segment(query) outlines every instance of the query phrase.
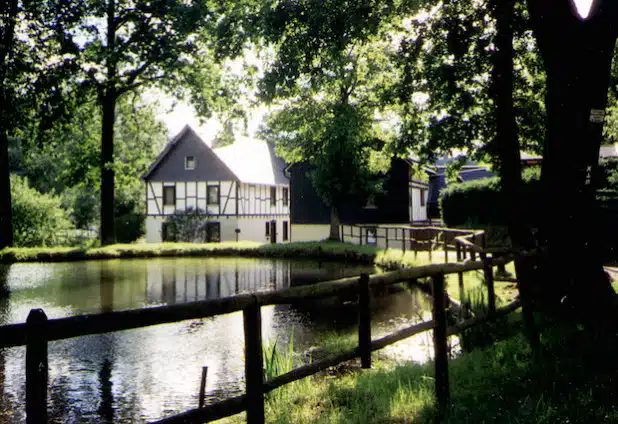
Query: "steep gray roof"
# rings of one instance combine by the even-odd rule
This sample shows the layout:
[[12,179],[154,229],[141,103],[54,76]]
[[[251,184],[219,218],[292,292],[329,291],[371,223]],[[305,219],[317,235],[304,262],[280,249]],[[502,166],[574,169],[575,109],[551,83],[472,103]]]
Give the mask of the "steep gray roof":
[[[212,149],[187,125],[181,132],[172,139],[142,177],[144,179],[159,181],[195,181],[234,180],[251,184],[260,184],[273,185],[290,183],[284,175],[285,162],[275,155],[273,147],[264,141],[238,136],[233,144],[223,147]],[[196,160],[196,170],[184,170],[184,159],[186,155],[194,156]]]
[[[143,179],[153,181],[196,181],[237,180],[236,176],[229,168],[197,134],[190,126],[185,126],[166,146],[142,177]],[[196,163],[195,169],[186,170],[184,162],[186,156],[194,156]]]

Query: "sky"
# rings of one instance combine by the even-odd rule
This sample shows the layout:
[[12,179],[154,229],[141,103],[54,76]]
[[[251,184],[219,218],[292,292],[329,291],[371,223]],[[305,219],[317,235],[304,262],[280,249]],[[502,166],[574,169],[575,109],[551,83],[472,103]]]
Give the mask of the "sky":
[[[153,91],[147,96],[155,98],[159,101],[160,105],[159,119],[163,121],[168,127],[168,135],[170,138],[177,134],[185,125],[189,125],[209,144],[214,137],[221,128],[221,126],[216,119],[211,119],[206,122],[201,122],[197,116],[193,107],[187,103],[179,102],[173,107],[175,102],[173,98],[160,91]],[[265,107],[250,111],[250,118],[248,130],[249,136],[254,136],[259,126],[266,111]],[[579,13],[582,18],[586,18],[593,0],[573,0]]]

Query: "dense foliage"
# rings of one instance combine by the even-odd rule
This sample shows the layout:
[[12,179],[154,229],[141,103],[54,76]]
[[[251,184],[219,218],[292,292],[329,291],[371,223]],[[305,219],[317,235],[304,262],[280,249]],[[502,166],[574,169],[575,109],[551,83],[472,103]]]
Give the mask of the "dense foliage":
[[21,247],[52,246],[58,245],[67,239],[67,235],[72,226],[68,218],[68,214],[62,207],[60,198],[52,194],[44,194],[31,187],[26,178],[13,175],[11,179],[11,184],[13,223],[13,235],[15,246]]
[[[494,177],[458,183],[451,183],[441,191],[439,200],[442,218],[447,227],[480,227],[490,225],[507,225],[507,215],[504,209],[505,202],[500,187],[500,181],[499,177]],[[524,184],[524,197],[528,207],[524,208],[527,213],[519,218],[529,225],[537,224],[535,219],[538,212],[537,208],[539,192],[539,169],[533,168],[524,172],[523,178]]]
[[[32,186],[42,193],[56,193],[62,198],[62,205],[70,214],[71,222],[79,229],[98,229],[100,198],[100,169],[99,164],[101,147],[98,134],[101,130],[101,118],[93,101],[74,106],[72,117],[56,123],[45,131],[41,131],[35,126],[30,126],[19,132],[13,150],[13,170],[26,175]],[[167,132],[164,125],[155,118],[156,105],[136,95],[124,97],[118,104],[116,121],[116,148],[114,153],[115,185],[115,219],[118,230],[118,240],[124,242],[133,241],[144,234],[145,204],[143,186],[140,177],[163,147],[167,139]]]
[[262,99],[277,105],[267,120],[263,136],[276,144],[279,153],[290,163],[305,161],[313,166],[309,176],[317,193],[331,210],[331,238],[338,239],[338,212],[340,205],[352,198],[367,197],[376,189],[371,175],[388,168],[390,158],[383,153],[385,141],[393,138],[393,126],[384,123],[391,123],[387,98],[392,89],[395,73],[392,59],[396,51],[390,32],[390,21],[395,18],[393,3],[372,1],[326,2],[303,0],[271,3],[263,14],[262,35],[274,52],[267,64],[260,86]]
[[206,225],[208,221],[207,213],[199,208],[195,209],[191,207],[183,211],[178,211],[166,218],[165,223],[168,241],[185,242],[204,242],[207,237]]
[[[503,208],[505,194],[500,191],[500,181],[499,177],[493,177],[459,183],[451,183],[440,192],[440,210],[445,224],[450,227],[484,227],[490,225],[507,225],[507,217]],[[599,189],[597,197],[598,205],[603,212],[603,219],[608,225],[618,217],[618,158],[608,158],[600,160],[600,176],[598,184]],[[539,226],[539,210],[541,191],[540,168],[535,167],[524,170],[522,178],[524,185],[522,194],[526,204],[522,209],[525,213],[519,218],[528,225],[535,227]]]
[[[400,85],[400,95],[402,104],[402,143],[416,150],[423,157],[431,159],[453,149],[464,149],[470,155],[490,160],[496,155],[491,143],[496,139],[496,121],[493,112],[495,105],[493,81],[494,77],[493,58],[496,53],[496,22],[491,6],[480,2],[447,0],[442,6],[427,10],[408,25],[408,31],[401,43],[398,61],[402,74]],[[514,24],[514,105],[520,143],[523,150],[540,151],[543,132],[542,126],[545,113],[543,102],[544,86],[542,65],[536,53],[537,48],[527,22],[527,13],[523,4],[518,3]]]

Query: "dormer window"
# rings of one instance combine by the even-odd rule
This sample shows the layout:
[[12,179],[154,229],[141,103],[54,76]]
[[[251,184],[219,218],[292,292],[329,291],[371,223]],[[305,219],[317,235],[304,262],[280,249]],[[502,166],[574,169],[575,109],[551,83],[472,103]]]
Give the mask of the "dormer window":
[[195,157],[193,156],[186,156],[185,159],[185,170],[194,170],[195,168]]

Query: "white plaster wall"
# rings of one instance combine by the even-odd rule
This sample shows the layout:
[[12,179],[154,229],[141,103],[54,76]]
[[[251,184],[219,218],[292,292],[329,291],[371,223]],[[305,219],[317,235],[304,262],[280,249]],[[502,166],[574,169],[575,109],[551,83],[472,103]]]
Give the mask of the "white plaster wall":
[[146,183],[147,205],[147,214],[157,214],[161,213],[157,205],[161,208],[162,202],[162,184],[159,182],[150,182]]
[[214,217],[208,220],[220,223],[220,233],[221,241],[236,241],[236,235],[235,231],[238,223],[236,217],[227,217],[222,216],[218,217]]
[[328,238],[330,231],[330,225],[326,224],[312,224],[308,225],[304,224],[292,224],[291,227],[291,240],[295,242],[298,241],[319,241]]
[[145,221],[146,231],[146,241],[149,243],[160,243],[162,240],[161,230],[163,219],[163,217],[155,216],[147,216]]
[[[254,241],[263,243],[267,243],[271,240],[265,236],[265,223],[274,218],[263,216],[259,217],[238,217],[238,227],[242,230],[239,236],[239,240],[243,240]],[[279,235],[281,233],[278,228]],[[278,226],[279,228],[279,222],[277,222]]]
[[236,183],[232,181],[221,181],[220,192],[221,210],[223,214],[235,215],[236,211]]

